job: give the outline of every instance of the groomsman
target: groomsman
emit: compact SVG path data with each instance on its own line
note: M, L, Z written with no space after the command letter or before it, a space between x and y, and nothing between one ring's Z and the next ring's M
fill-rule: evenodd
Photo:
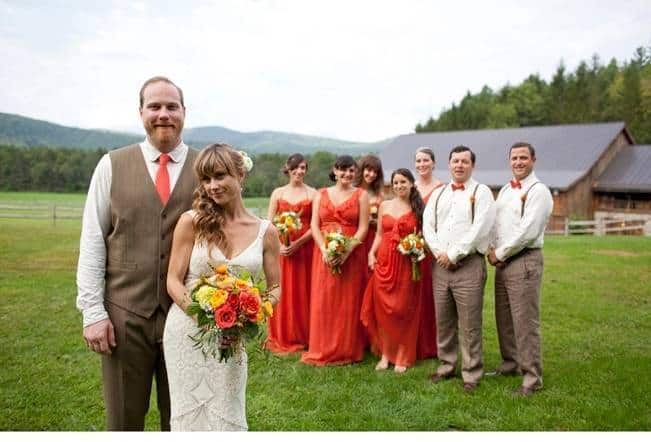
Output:
M517 142L509 149L509 160L514 178L500 190L496 203L496 220L492 236L493 246L489 253L489 262L496 266L495 287L495 312L502 363L495 374L508 375L524 374L522 384L514 394L528 397L543 386L539 311L540 289L543 270L543 258L542 249L545 226L553 208L553 198L548 188L540 182L533 171L536 159L534 147L527 142Z
M426 206L423 219L423 231L425 239L436 260L433 271L433 286L436 314L438 353L441 364L430 379L434 384L455 376L459 340L458 335L459 327L463 336L460 343L462 359L461 370L464 391L469 393L476 388L483 374L482 333L482 317L484 289L486 278L486 263L484 257L489 245L489 234L495 218L494 200L490 188L474 180L471 176L475 165L475 154L467 146L456 146L449 154L449 166L452 182L434 191Z
M84 210L77 275L77 307L83 314L83 336L89 349L101 355L108 430L143 430L151 393L152 379L156 378L157 396L162 430L170 430L170 403L167 376L162 349L162 338L165 319L172 301L167 292L166 279L173 230L180 215L191 207L193 191L198 184L192 167L198 153L184 144L181 138L185 115L182 90L166 77L153 77L145 82L140 91L140 114L147 136L143 142L114 150L102 157L93 173Z

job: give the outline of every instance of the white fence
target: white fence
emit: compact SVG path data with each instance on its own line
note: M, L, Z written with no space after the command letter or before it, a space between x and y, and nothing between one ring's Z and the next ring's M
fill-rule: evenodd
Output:
M56 204L52 203L48 204L41 203L27 204L5 202L0 204L0 218L18 219L47 220L51 220L54 225L56 225L57 220L81 220L83 212L83 206L79 205L65 204Z
M71 204L39 203L28 204L4 202L0 204L0 218L11 219L51 220L54 226L60 220L81 220L83 213L83 206ZM261 216L264 212L259 207L250 207L249 210L257 216Z
M651 220L634 215L620 215L609 217L599 217L594 220L571 220L566 217L563 230L547 230L546 234L557 234L566 236L576 234L586 234L600 236L611 234L626 234L651 236Z
M600 213L596 220L571 220L565 217L563 230L546 230L547 234L563 235L584 234L599 236L610 234L627 234L651 236L651 216L627 215L605 216ZM0 204L0 218L51 220L54 226L60 220L81 220L84 206L71 204L39 203L27 204L5 202ZM264 216L264 209L256 207L250 207L251 211L258 216Z

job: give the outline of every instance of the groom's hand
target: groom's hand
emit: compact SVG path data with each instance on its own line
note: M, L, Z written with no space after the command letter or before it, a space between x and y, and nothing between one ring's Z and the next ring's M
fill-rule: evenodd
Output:
M114 327L109 319L104 319L85 327L83 331L83 336L89 349L97 353L109 355L111 352L111 348L116 346Z

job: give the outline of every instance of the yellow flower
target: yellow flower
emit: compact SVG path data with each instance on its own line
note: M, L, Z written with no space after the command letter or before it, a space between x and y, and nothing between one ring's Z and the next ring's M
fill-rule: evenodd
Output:
M256 321L257 323L261 323L264 322L265 316L264 310L260 309L257 314Z
M228 272L228 268L226 264L224 264L217 266L215 269L215 273L220 274L225 274Z
M250 286L249 282L241 279L237 279L235 283L237 287L242 288L248 287Z
M223 289L233 289L236 283L236 279L234 277L228 276L219 281L217 281L216 284L217 287Z
M228 296L228 292L224 290L219 289L215 289L210 299L210 304L213 309L214 310L224 304Z
M217 289L208 285L202 285L198 290L196 294L196 298L201 307L204 308L210 305L210 301L213 295L217 290Z
M273 316L273 307L271 302L269 301L264 301L262 305L262 310L264 310L265 314L270 317Z
M260 292L258 288L257 287L253 287L250 289L251 293L255 293L254 294L259 296Z

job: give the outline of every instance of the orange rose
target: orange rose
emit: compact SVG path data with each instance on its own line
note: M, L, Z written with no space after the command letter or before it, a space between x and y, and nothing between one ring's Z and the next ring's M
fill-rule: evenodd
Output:
M261 302L259 297L248 293L240 293L240 308L242 312L248 316L256 317L261 306Z
M235 325L237 317L237 313L227 304L223 304L215 313L215 322L217 326L221 329L226 329L230 328Z

